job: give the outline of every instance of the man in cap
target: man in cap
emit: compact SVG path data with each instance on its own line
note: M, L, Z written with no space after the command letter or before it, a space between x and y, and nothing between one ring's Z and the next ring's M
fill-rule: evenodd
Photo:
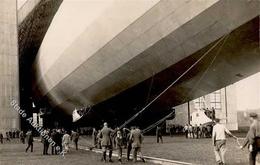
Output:
M106 151L109 150L109 162L112 162L112 138L111 138L114 132L111 128L108 128L108 125L105 121L104 126L100 132L99 137L101 140L101 144L102 148L103 156L102 160L105 161L106 161Z
M156 134L157 142L158 144L160 139L162 144L163 143L162 132L162 130L160 126L157 126L156 130Z
M250 128L248 132L245 140L243 145L239 147L242 149L246 146L248 146L249 152L249 164L251 165L255 165L256 163L256 158L257 154L260 150L260 122L258 120L258 115L255 113L250 113L249 116L250 124L251 122Z
M123 138L122 134L120 130L117 130L116 135L116 139L115 137L116 143L116 147L118 150L118 160L121 164L122 162L122 152L124 144L123 143Z
M134 128L132 125L131 129L127 135L127 161L130 161L130 155L132 148L132 142L133 142L131 138L131 135L134 130Z
M134 151L133 152L133 162L136 162L137 160L137 156L138 152L139 152L141 160L144 162L145 162L145 158L144 160L143 155L141 150L141 146L144 138L141 131L138 127L135 127L133 131L131 133L130 138L132 141L132 147Z
M76 150L78 150L78 143L79 137L79 133L73 130L71 134L71 140L75 145Z
M26 153L30 147L31 148L31 152L33 152L33 143L34 141L32 131L29 130L26 134L28 145L26 149Z
M220 124L220 119L217 119L216 117L215 122L216 124L214 125L212 135L212 139L214 148L215 158L216 156L216 161L219 165L223 165L225 164L225 160L226 144L226 138L225 134L227 134L232 137L236 139L238 138L232 134L223 124Z

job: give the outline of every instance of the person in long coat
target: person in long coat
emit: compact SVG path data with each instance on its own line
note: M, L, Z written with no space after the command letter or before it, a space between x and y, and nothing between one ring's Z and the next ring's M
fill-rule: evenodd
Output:
M132 132L130 136L130 139L132 139L132 147L134 151L133 152L133 161L136 162L137 160L137 155L139 151L140 156L142 161L145 162L145 158L144 160L143 155L141 150L141 146L144 138L142 134L140 129L137 126Z
M114 131L110 128L108 128L108 124L106 123L104 123L104 126L100 132L99 137L101 139L101 143L103 155L102 160L105 161L106 161L106 153L108 149L109 153L109 162L112 162L112 147L113 149L112 144L113 146L112 141L112 139Z

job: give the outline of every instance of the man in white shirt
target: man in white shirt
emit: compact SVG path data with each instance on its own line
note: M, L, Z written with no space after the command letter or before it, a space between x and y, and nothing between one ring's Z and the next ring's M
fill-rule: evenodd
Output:
M226 138L225 134L227 134L232 137L236 139L238 138L232 134L223 124L220 124L220 119L217 119L216 117L215 121L216 123L213 128L212 137L214 149L214 151L217 163L220 165L224 165L225 164L225 160L226 144Z
M62 141L64 149L64 151L63 149L64 153L70 152L69 151L69 146L70 140L70 136L67 132L66 130L65 133L63 136Z

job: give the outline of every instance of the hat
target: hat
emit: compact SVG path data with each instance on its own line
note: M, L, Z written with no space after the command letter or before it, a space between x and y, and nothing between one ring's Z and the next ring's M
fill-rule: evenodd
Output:
M252 113L249 114L249 117L256 118L258 117L257 113L252 112Z

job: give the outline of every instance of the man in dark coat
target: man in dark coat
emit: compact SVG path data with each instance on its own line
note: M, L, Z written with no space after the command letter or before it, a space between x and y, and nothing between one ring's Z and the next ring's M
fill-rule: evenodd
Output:
M132 148L132 142L133 142L131 138L131 134L134 130L134 127L131 127L131 129L127 135L127 161L131 160L130 159L130 155Z
M256 157L258 152L260 152L260 123L258 119L258 115L255 113L250 113L250 116L249 114L251 124L245 140L243 145L239 147L242 149L247 146L248 146L249 152L249 164L251 165L255 165L256 163Z
M63 134L62 134L60 129L59 129L56 131L55 140L56 145L55 154L58 154L62 152L62 140Z
M100 140L101 138L101 143L103 155L102 160L105 161L106 161L106 151L109 150L109 162L112 162L112 138L114 131L110 128L108 128L108 124L106 123L104 123L104 126L101 131L99 135Z
M47 138L46 138L48 136L50 137L50 135L49 130L44 130L44 132L44 136L43 135L42 138L42 140L41 140L43 144L43 155L48 155L49 143ZM46 136L46 137L45 136L44 138L45 135Z
M33 152L33 142L34 142L33 138L32 131L28 131L26 134L28 145L26 149L26 153L30 147L31 148L31 152Z
M97 147L98 145L98 140L97 136L98 132L97 132L96 128L93 128L92 132L92 136L93 146L95 148L99 148Z
M78 132L72 131L71 135L71 139L72 141L75 145L76 150L78 150L78 146L79 134Z
M50 135L52 140L56 143L57 139L55 138L57 138L57 134L56 130L52 129L54 130L52 130ZM56 147L57 147L57 143L54 147L54 145L51 145L51 151L52 155L57 154Z
M2 145L3 143L3 135L4 134L0 133L0 141Z
M134 151L133 152L133 159L134 157L133 161L136 162L137 160L137 155L139 151L140 156L142 161L145 162L144 157L143 159L143 155L141 151L141 145L143 141L143 136L140 129L138 127L136 128L132 131L132 132L130 136L130 140L131 138L133 142L132 143L132 147Z
M157 126L156 131L157 142L158 144L160 139L162 144L163 143L162 134L162 130L160 126Z

